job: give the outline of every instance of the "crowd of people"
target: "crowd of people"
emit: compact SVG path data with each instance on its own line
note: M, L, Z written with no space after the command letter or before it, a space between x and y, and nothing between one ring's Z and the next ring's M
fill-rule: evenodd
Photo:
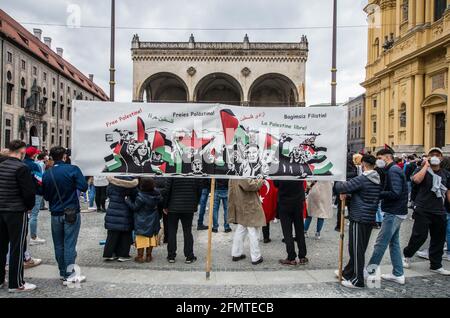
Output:
M136 248L135 263L151 262L153 249L167 243L167 261L175 264L177 255L177 233L180 222L183 233L183 252L186 265L195 262L193 227L194 215L198 210L197 231L209 230L205 220L208 199L213 199L212 232L219 232L220 203L223 208L223 232L234 234L230 259L235 262L245 260L244 243L248 237L251 263L256 266L264 261L259 239L262 234L264 244L270 244L270 222L280 222L287 256L278 261L282 266L308 265L306 240L313 218L317 219L314 238L320 239L325 220L333 217L333 195L336 199L339 220L342 205L346 205L349 230L348 246L349 260L342 273L342 285L351 288L365 287L367 279L383 279L405 285L404 269L413 266L410 260L415 254L430 260L430 270L438 274L450 275L442 266L442 259L450 260L450 252L444 253L445 242L450 240L450 163L439 148L433 148L425 155L419 158L413 155L397 159L391 149L382 149L374 156L370 154L349 154L347 165L347 182L267 180L262 178L246 179L215 179L214 198L211 198L211 180L199 178L180 178L113 176L84 176L81 170L70 162L70 151L62 147L53 147L48 154L19 140L14 140L0 155L0 288L7 284L10 292L32 291L37 287L24 281L24 267L39 265L40 260L32 258L27 251L27 245L44 244L46 240L38 236L38 216L47 201L51 217L51 232L55 256L62 284L83 283L87 278L76 272L77 243L81 226L80 198L84 199L89 210L105 213L106 240L104 244L103 257L106 262L125 262L133 259L130 254L132 245ZM408 216L408 208L412 208L414 223L409 242L402 251L400 240L401 225ZM392 274L381 274L379 266L388 247L393 268ZM373 228L380 228L371 258L366 262L365 256ZM430 235L430 244L427 250L419 251ZM335 229L340 232L340 221Z

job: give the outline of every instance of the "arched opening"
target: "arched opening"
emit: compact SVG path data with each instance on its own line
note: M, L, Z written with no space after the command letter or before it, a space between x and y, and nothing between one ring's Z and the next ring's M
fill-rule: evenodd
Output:
M32 145L33 145L33 137L38 137L38 131L36 127L34 126L32 126L29 131L29 144Z
M194 98L195 102L215 102L233 105L240 105L243 100L243 93L242 88L238 81L230 75L222 73L214 73L206 76L200 80L195 89Z
M139 100L149 102L187 102L189 94L188 93L188 88L185 82L181 78L174 74L170 73L162 72L163 73L158 73L151 76L146 80L145 80L140 89L139 94Z
M251 106L294 106L298 105L298 92L293 82L287 77L281 74L273 73L269 73L261 76L254 81L249 90L249 94L248 99Z

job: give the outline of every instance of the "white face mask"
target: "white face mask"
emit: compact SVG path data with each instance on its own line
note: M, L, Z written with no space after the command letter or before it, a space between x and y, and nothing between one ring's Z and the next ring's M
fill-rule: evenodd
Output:
M376 162L376 166L381 169L385 168L386 164L384 160L380 159L377 159Z
M440 165L440 161L441 162L439 158L435 156L431 157L429 161L431 165L435 166Z

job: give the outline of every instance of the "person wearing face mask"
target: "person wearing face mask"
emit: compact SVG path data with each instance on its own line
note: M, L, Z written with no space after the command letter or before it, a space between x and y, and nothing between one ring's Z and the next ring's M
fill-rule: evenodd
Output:
M407 217L408 210L407 206L408 202L408 192L405 174L402 169L398 166L394 160L394 153L389 149L381 149L377 154L379 166L384 166L379 159L385 163L384 174L385 172L384 188L381 192L380 196L381 202L381 211L384 213L383 222L375 244L373 253L368 265L367 270L371 275L375 274L380 264L386 250L389 245L391 259L393 270L392 274L385 274L381 275L382 279L395 282L400 284L404 284L405 280L402 263L402 259L399 236L401 224Z
M370 238L381 191L380 178L378 173L374 170L376 159L373 155L365 154L362 159L363 173L355 178L349 180L345 182L336 182L335 186L335 190L342 198L349 194L353 195L350 203L349 214L350 225L349 226L349 261L342 273L343 280L341 284L346 287L352 288L365 287L364 277L365 255ZM338 270L335 275L339 276Z
M8 149L8 155L0 157L0 289L5 285L5 268L8 250L8 245L10 246L9 263L9 292L21 292L34 290L37 286L24 282L24 254L28 221L27 213L34 207L36 190L34 182L32 178L30 170L26 164L21 161L25 158L26 148L26 144L18 139L10 142Z
M441 168L440 164L443 156L442 150L438 148L432 148L428 153L428 159L423 160L422 167L417 169L412 178L416 192L414 203L414 223L411 236L408 244L403 251L403 266L408 269L411 265L410 260L428 238L428 231L430 234L430 243L429 250L430 270L435 273L447 276L450 276L450 271L443 269L442 264L443 250L446 238L446 234L447 218L445 205L446 201L450 201L450 173L446 170Z

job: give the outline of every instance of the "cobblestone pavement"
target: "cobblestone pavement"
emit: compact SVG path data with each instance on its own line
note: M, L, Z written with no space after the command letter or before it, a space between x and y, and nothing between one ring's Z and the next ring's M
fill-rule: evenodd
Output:
M33 256L43 260L43 267L26 271L26 276L30 282L36 283L39 288L30 294L12 295L0 290L0 297L450 297L450 279L434 275L429 275L426 263L416 257L413 261L421 265L422 270L408 278L406 287L383 282L380 288L357 290L344 289L334 281L330 272L337 267L338 251L338 233L334 231L335 220L327 220L320 241L313 238L307 238L309 265L302 267L286 268L279 265L278 260L286 256L279 223L271 223L271 234L272 242L268 244L260 243L265 262L255 267L247 260L236 262L231 262L230 253L233 233L224 233L222 227L218 234L213 233L213 244L212 267L213 273L228 273L232 279L223 283L217 282L211 285L205 283L204 275L207 240L207 231L197 231L193 229L195 243L194 248L198 261L190 265L185 265L182 253L182 236L180 227L178 235L179 242L177 262L169 265L166 260L166 246L155 248L154 261L148 264L138 264L131 261L123 263L105 263L102 258L103 247L98 242L106 237L104 226L104 214L94 212L82 213L82 226L79 237L77 262L80 267L88 269L88 280L79 289L63 287L57 278L50 228L49 211L41 211L39 222L39 236L48 240L44 245L28 247ZM401 236L402 247L406 244L411 231L412 220L407 219L402 227ZM127 280L135 272L158 276L163 282L134 279ZM278 277L286 278L293 271L305 271L310 273L299 277L299 281L277 281ZM267 278L264 283L242 283L237 279L241 274L243 282L251 275L261 275ZM179 282L164 282L164 276L169 272L182 274ZM97 273L101 273L110 270L112 274L107 277L89 279ZM374 229L368 253L370 255L378 231ZM326 279L311 280L311 276L325 274ZM314 236L315 220L310 228L310 236ZM388 252L384 260L384 264L389 262ZM444 262L445 267L450 268L449 262ZM136 253L133 247L132 256ZM246 250L249 255L247 241Z

